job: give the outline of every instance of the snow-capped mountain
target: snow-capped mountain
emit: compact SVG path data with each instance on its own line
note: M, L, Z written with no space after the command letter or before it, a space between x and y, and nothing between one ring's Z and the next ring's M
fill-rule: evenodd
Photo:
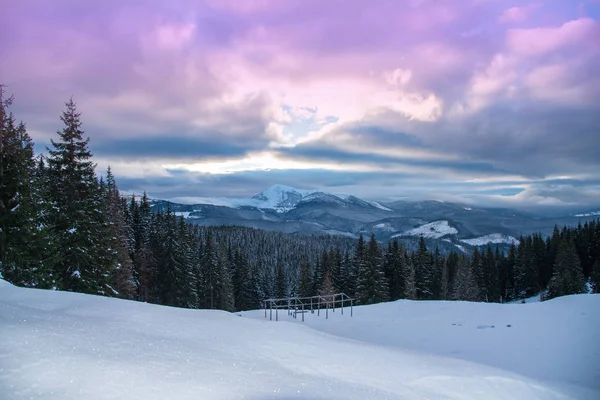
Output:
M443 220L441 221L437 221L425 224L410 230L397 234L393 235L392 238L404 236L415 236L419 237L422 236L426 238L438 239L450 235L454 235L458 234L458 230L450 225L448 221Z
M237 204L249 206L254 206L261 209L272 209L278 212L285 212L291 210L304 199L318 192L317 191L305 190L300 190L289 186L281 185L273 185L260 193L252 197L250 201L245 204L242 200Z
M152 202L154 210L166 210L168 205L176 214L184 217L188 222L206 226L211 225L237 225L290 233L324 233L357 237L361 234L368 236L373 232L378 240L397 238L405 242L417 242L421 235L431 241L435 241L442 248L469 248L488 244L507 245L518 242L516 237L539 232L550 234L554 226L575 225L579 222L597 218L595 212L559 218L540 218L505 209L489 209L437 201L398 201L390 203L363 200L353 195L329 193L321 190L299 189L284 185L274 185L249 198L205 198L187 199L186 204L156 200Z

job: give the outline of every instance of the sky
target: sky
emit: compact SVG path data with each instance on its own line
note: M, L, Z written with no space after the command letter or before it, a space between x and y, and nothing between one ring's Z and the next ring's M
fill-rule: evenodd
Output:
M0 81L16 99L12 111L25 122L40 152L61 127L59 117L69 97L76 101L100 173L110 164L121 191L168 199L203 197L247 197L275 184L357 195L368 200L433 199L496 207L600 208L600 0L509 1L505 0L278 0L101 0L0 0Z

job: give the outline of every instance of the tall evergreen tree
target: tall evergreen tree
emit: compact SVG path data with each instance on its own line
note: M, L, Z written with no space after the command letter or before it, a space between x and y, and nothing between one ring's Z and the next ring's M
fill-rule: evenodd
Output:
M105 216L102 211L103 199L102 192L94 170L95 166L92 160L92 154L88 148L89 138L84 139L81 120L75 104L72 99L66 103L66 108L61 117L64 127L58 134L59 141L50 140L52 146L48 151L48 175L49 189L52 205L49 217L52 231L57 240L57 256L55 274L57 289L105 295L115 295L110 286L112 262L111 256L102 245L106 232Z
M416 273L414 265L411 257L407 254L405 254L405 259L403 271L404 289L404 298L411 300L417 300L417 292Z
M127 234L128 228L126 224L124 212L120 194L110 167L108 167L106 178L106 188L105 211L107 226L107 234L106 238L107 251L112 253L114 265L112 273L112 280L111 285L115 290L119 297L127 299L134 299L136 288L134 280L132 261L128 249L129 246Z
M287 289L287 283L286 276L282 260L278 260L276 267L276 271L275 275L276 279L275 286L276 293L275 294L277 298L286 298L288 294Z
M313 283L311 277L311 270L310 265L307 261L303 261L300 266L299 279L299 297L308 297L316 295L313 290Z
M358 271L357 290L357 299L359 304L372 304L388 300L388 285L383 268L383 264L380 250L374 235L372 234L366 251L365 262L361 263Z
M431 253L428 251L424 237L421 235L417 251L413 255L413 261L416 277L417 299L434 299L435 274L435 267Z
M563 238L559 246L554 267L554 272L551 280L548 289L545 299L550 299L555 297L573 294L586 293L585 281L576 248L573 242L570 238Z
M12 113L8 112L8 108L12 103L12 97L4 100L4 87L0 84L0 273L4 278L17 285L33 287L50 287L52 283L49 253L49 238L44 213L47 208L43 198L44 188L41 171L37 171L33 148L33 143L23 123L17 124Z

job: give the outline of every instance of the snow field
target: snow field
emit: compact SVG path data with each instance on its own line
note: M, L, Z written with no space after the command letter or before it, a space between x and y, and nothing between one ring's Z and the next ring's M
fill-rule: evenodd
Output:
M539 399L598 398L598 365L590 362L599 358L595 345L598 334L600 295L575 296L539 304L494 305L442 302L399 302L355 308L355 318L331 312L329 321L308 313L305 325L281 312L279 322L265 320L263 311L246 312L240 316L219 311L187 310L79 294L17 288L0 280L0 399L254 399ZM477 329L478 325L495 325L494 329ZM530 354L513 360L518 351ZM494 346L507 346L516 339L514 346L503 349ZM534 371L546 363L550 364L542 371ZM524 348L525 342L540 348ZM511 321L512 328L500 326Z

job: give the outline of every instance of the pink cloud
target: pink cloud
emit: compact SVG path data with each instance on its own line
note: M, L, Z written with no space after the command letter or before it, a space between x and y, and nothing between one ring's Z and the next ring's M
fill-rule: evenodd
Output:
M529 56L538 56L565 49L570 46L575 46L585 52L588 48L597 49L600 45L600 22L589 18L582 18L577 20L569 21L556 28L544 28L514 29L507 31L507 45L510 51L519 54Z
M542 7L542 3L538 3L520 7L512 7L506 10L499 16L498 21L503 24L507 24L523 22L527 20L530 15L537 10Z

